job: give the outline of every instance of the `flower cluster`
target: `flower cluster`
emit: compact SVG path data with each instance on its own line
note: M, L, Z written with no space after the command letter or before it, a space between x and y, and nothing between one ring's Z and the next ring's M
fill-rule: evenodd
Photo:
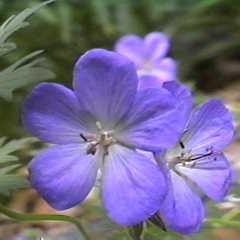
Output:
M103 203L110 217L119 224L126 226L132 226L159 215L167 228L184 234L197 233L206 215L202 199L203 194L216 201L222 200L230 190L232 176L230 164L222 152L233 139L234 129L232 115L220 100L211 100L201 106L195 106L191 91L178 81L175 61L166 56L169 49L169 40L163 33L150 33L143 39L136 36L127 36L120 39L116 45L116 52L99 49L90 50L76 62L73 80L73 90L56 83L43 83L37 86L27 98L23 108L23 123L32 134L43 141L55 144L36 156L30 164L29 168L31 184L50 205L59 210L67 209L75 206L84 200L95 185L97 176L101 175L101 192Z

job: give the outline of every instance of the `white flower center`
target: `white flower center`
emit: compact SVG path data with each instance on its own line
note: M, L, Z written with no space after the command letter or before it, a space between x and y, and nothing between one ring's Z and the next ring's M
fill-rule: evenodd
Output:
M183 143L184 142L180 142L178 146L177 146L172 150L167 153L167 161L170 168L175 168L176 166L176 165L180 164L187 167L193 168L199 160L200 161L206 159L206 157L210 156L213 154L213 150L212 147L207 148L203 153L199 154L194 153L191 149L186 149Z
M151 71L154 67L153 63L151 62L153 61L147 60L149 61L145 61L142 65L141 68L146 71Z
M87 154L95 154L98 148L98 147L102 147L106 155L108 152L108 147L112 144L116 143L116 141L113 136L113 130L107 130L109 131L104 130L100 122L96 122L97 130L98 128L98 133L96 134L80 134L80 136L85 142L89 143L88 147L87 148Z
M139 65L138 67L138 71L137 71L139 75L150 74L148 73L153 73L154 69L155 69L154 62L150 59L148 60L146 60Z

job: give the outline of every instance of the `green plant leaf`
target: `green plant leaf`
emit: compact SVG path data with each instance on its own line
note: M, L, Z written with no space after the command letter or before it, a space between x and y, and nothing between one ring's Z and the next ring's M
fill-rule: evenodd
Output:
M30 83L41 81L52 78L55 76L50 70L35 66L33 67L28 67L30 68L22 67L20 68L15 71L8 74L5 74L5 72L1 72L0 75L0 97L1 97L7 100L11 100L13 91Z
M1 139L0 137L0 194L7 195L9 195L10 191L14 189L24 188L29 186L29 184L27 180L24 176L19 175L15 170L16 170L22 165L18 162L18 158L16 155L12 155L17 151L20 150L27 146L27 145L36 141L36 139L32 138L25 138L17 140L14 140L6 142L6 138L2 137Z
M41 8L46 5L55 1L56 0L50 0L39 4L31 8L28 8L16 15L13 15L6 20L0 27L0 56L11 50L15 49L15 44L13 43L8 43L7 41L11 35L20 29L21 29L29 25L29 23L25 20Z
M18 159L16 156L12 155L15 152L22 149L23 148L27 145L36 141L36 139L34 138L25 138L17 140L12 140L6 143L6 139L5 137L1 137L0 140L0 164L5 163L9 163L9 161L17 161Z
M29 184L26 178L23 176L12 174L0 174L0 193L4 195L9 195L11 190L23 188L25 188L29 186Z
M0 96L6 100L11 100L13 91L26 85L30 83L46 80L56 77L52 71L42 64L45 59L43 58L35 58L44 51L40 51L36 51L24 57L5 69L0 72ZM44 6L56 0L49 0L35 6L31 8L28 8L16 15L14 15L7 19L0 27L0 57L16 49L16 44L8 41L9 37L14 33L30 24L25 20L38 10Z
M12 92L16 89L20 88L27 85L31 83L45 80L54 78L55 74L50 70L43 66L44 58L37 58L31 61L29 61L43 52L41 51L36 51L19 60L15 63L0 72L0 97L1 97L7 100L11 100L12 96Z

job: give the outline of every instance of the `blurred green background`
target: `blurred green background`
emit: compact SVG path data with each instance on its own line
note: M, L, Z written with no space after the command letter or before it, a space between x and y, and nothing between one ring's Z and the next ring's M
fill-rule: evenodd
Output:
M48 59L48 64L56 74L56 79L51 81L59 82L71 87L73 66L78 57L91 48L102 48L113 49L118 38L125 34L131 33L143 36L151 31L159 31L167 33L172 39L172 48L170 54L179 62L179 78L193 87L199 96L217 96L230 100L230 105L234 106L236 99L240 102L240 55L240 0L123 0L119 1L113 0L56 0L56 2L44 7L29 19L31 25L15 33L12 39L18 46L17 50L5 56L0 58L0 66L1 70L33 51L41 49L45 50L44 56ZM12 138L20 137L28 135L21 125L21 104L35 83L14 92L13 101L9 102L0 98L0 135ZM104 212L94 200L81 209L81 214L89 216L85 223L99 239L127 239L126 235L102 216ZM160 235L164 240L187 239L200 240L204 239L215 240L240 240L239 231L232 231L227 228L218 231L205 229L201 234L192 238L165 234L158 229L152 227L147 234L146 240L158 240ZM31 7L43 1L29 0L0 0L0 22L2 23L13 14L18 13L26 8ZM33 210L33 206L39 200L25 193L20 196L16 196L17 202L24 201L29 205L27 209ZM215 205L211 208L212 216L222 216L225 210L221 207ZM238 143L228 152L235 161L240 157L236 150L240 147ZM99 233L99 228L108 233L108 238L103 233ZM239 209L239 203L235 209ZM38 204L36 209L41 208Z
M56 81L71 86L73 64L77 58L87 50L98 47L112 49L117 39L124 34L133 33L143 35L152 31L164 31L172 38L172 49L171 54L179 63L181 81L192 83L198 90L207 92L222 88L235 82L240 78L240 0L123 0L119 1L109 0L58 0L54 3L42 9L30 19L31 25L23 30L15 33L13 40L17 43L19 49L6 57L0 59L0 68L12 63L17 59L35 50L44 49L47 56L57 76ZM1 134L13 137L21 136L24 132L20 127L20 108L23 98L32 86L15 92L14 99L11 103L1 100L0 117L1 121L0 130ZM11 15L40 2L35 0L0 0L0 22L4 22Z

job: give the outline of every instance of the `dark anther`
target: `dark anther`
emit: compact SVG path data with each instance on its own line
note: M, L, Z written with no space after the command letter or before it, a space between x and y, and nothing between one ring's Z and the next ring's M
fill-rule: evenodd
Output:
M213 153L211 150L209 153L203 154L194 158L191 158L191 162L192 161L204 158L213 154Z
M81 133L80 132L80 136L86 143L88 141L86 137Z
M90 144L87 148L87 154L90 154L95 155L95 154L97 150L97 145L99 144Z
M87 150L87 154L95 155L96 151L96 149L91 149L91 148Z
M185 147L182 141L179 142L179 143L182 149L186 148Z

